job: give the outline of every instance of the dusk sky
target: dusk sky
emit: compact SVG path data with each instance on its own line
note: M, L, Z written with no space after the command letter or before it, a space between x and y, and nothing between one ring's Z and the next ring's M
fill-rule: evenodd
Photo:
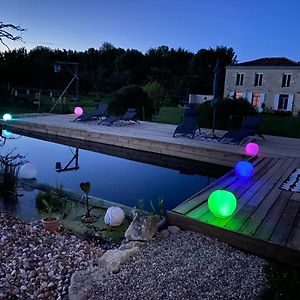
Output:
M299 15L300 7L300 1L263 1L253 0L249 1L233 0L122 0L103 1L99 0L74 1L66 0L8 0L1 3L0 21L20 25L28 29L23 35L24 43L8 43L11 48L23 46L30 49L40 45L52 48L83 50L93 47L98 49L103 42L109 42L117 47L135 49L145 52L150 48L165 45L176 48L180 47L195 52L199 49L223 45L235 49L239 62L268 56L281 56L300 61ZM0 45L0 50L6 49Z

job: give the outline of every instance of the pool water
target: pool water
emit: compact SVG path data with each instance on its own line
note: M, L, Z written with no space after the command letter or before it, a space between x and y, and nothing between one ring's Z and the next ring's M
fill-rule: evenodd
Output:
M61 184L65 188L82 194L79 183L89 181L91 185L90 195L133 207L138 205L140 198L145 201L145 210L151 211L150 200L157 207L158 197L164 198L164 209L169 210L175 207L194 194L201 190L220 176L226 173L227 169L211 165L153 154L109 146L97 147L92 143L86 143L80 142L79 146L74 140L64 140L63 144L47 140L43 135L38 138L30 137L14 133L7 138L4 146L0 147L0 154L4 155L15 149L13 153L23 155L35 170L37 182L56 186ZM73 169L75 165L75 159L71 161L75 153L78 148L78 169ZM57 172L57 167L62 169L70 162L70 171ZM87 149L97 150L92 151Z

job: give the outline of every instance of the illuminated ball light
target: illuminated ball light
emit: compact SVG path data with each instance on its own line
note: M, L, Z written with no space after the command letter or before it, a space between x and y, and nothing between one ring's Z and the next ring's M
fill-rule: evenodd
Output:
M34 165L30 163L25 163L20 169L19 176L20 178L31 179L36 178L37 174L37 170L35 166Z
M256 156L258 154L259 150L259 146L255 143L248 143L245 148L245 151L247 155L252 156Z
M75 115L79 116L83 114L83 109L80 107L75 107L74 112Z
M4 121L8 121L12 120L12 116L8 113L5 113L7 114L4 114L2 118L3 118Z
M112 226L118 226L122 224L125 219L125 214L123 210L119 207L109 207L106 212L104 218L105 225L106 224Z
M232 215L236 209L237 203L237 202L236 198L234 194L228 191L222 190L217 190L213 192L209 195L208 201L208 205L209 209L215 217L222 218L226 218Z
M237 163L236 164L234 168L235 175L240 178L249 178L253 176L254 174L254 169L251 163L250 163L246 161L241 161Z

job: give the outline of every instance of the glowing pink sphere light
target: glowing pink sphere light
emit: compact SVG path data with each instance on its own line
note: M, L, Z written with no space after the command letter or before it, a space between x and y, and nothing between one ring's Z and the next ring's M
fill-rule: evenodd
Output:
M245 148L245 151L247 155L252 156L256 156L258 154L259 150L259 146L255 143L248 143Z
M79 116L83 114L83 109L80 107L75 107L74 111L75 115Z

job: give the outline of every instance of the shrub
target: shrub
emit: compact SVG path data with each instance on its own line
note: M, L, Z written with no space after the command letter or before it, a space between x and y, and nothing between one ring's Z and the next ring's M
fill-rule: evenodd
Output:
M144 86L143 90L147 93L148 97L152 103L155 109L155 113L158 114L161 106L166 105L167 99L167 95L166 91L162 85L159 82L155 81L151 81L153 82L149 82Z
M254 115L258 113L253 106L245 99L232 99L226 98L219 101L216 106L216 110L215 129L227 129L238 128L242 126L243 117L247 115ZM201 127L212 128L213 113L213 109L211 105L211 101L207 101L199 105L199 124Z
M139 112L138 118L143 120L143 110L145 114L145 118L151 120L152 115L154 111L153 104L149 98L148 98L147 94L140 86L136 85L131 85L123 87L114 94L114 98L110 104L110 110L112 113L120 115L125 113L128 108L136 108Z

